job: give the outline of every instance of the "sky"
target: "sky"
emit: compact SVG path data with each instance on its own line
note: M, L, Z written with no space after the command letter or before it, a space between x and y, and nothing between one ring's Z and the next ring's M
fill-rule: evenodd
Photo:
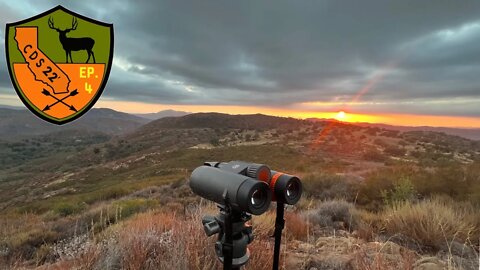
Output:
M107 86L96 107L107 107L132 113L156 112L165 109L175 109L193 112L212 111L231 113L262 113L303 118L310 117L334 117L340 109L346 112L346 121L382 122L392 124L480 127L480 1L420 1L416 0L340 1L281 1L177 1L146 0L142 1L12 1L0 0L0 23L15 22L38 14L59 4L76 12L95 19L115 24L115 52L113 65ZM0 104L17 105L21 103L11 85L4 57L0 57ZM0 49L4 50L4 40L0 39ZM3 26L0 35L5 35Z

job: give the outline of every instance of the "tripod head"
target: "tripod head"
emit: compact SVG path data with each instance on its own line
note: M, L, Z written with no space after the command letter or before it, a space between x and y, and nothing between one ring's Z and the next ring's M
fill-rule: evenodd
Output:
M229 210L227 205L218 205L220 212L217 216L204 216L202 219L202 223L207 236L211 236L218 233L218 238L215 244L215 251L217 256L222 263L225 263L225 255L230 251L225 249L231 248L232 259L232 268L239 268L247 263L250 257L250 253L247 247L254 239L252 228L247 222L251 220L251 215L237 210ZM228 231L229 221L231 226L231 232ZM229 239L231 236L231 243L229 243Z

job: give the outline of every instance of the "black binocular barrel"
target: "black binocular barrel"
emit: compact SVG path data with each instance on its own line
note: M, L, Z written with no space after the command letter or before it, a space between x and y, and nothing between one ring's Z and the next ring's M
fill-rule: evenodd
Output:
M302 183L298 177L275 171L271 171L272 175L272 178L269 184L271 189L274 193L273 200L276 201L280 201L287 204L292 205L296 204L300 199L303 191L302 187Z
M215 167L205 166L200 166L192 172L190 180L190 186L193 192L202 197L220 204L224 204L223 193L227 191L229 201L232 207L238 210L248 212L255 215L263 214L268 208L270 204L272 196L267 183L253 179L247 176L225 171Z
M219 163L215 166L223 170L229 171L234 173L241 174L248 176L252 178L264 181L270 181L271 177L271 172L268 166L264 165L265 164L252 163L241 161L231 161L229 162L223 162Z

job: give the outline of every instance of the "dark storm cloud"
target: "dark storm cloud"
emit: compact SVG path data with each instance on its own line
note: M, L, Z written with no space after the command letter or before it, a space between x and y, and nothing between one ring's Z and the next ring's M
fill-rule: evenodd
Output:
M4 50L5 45L4 40L5 33L4 30L4 23L3 18L7 18L12 12L11 10L2 3L0 3L0 15L1 21L3 25L0 29L0 52L1 50L2 54L0 57L0 94L4 94L6 88L10 85L10 80L8 76L8 72L6 72L6 68L7 68L5 59Z
M122 82L118 80L112 80L109 84L106 90L105 95L110 97L114 97L120 96L125 100L146 102L150 102L170 100L179 100L188 98L189 96L181 93L180 91L159 91L159 89L166 88L164 85L155 83L144 83L140 85L136 82L132 81L128 81Z
M11 85L10 79L8 74L6 62L4 57L0 57L0 95L2 92L1 88ZM0 46L4 47L4 45L3 41L0 41ZM2 31L0 31L0 34L2 34Z
M372 85L359 101L382 103L368 105L369 111L376 111L468 115L480 115L480 110L466 101L480 97L480 1L474 1L295 1L126 1L104 3L93 1L65 2L66 7L91 17L115 23L115 62L105 96L119 100L129 100L157 103L184 104L221 104L284 106L311 101L350 101L364 86ZM19 19L26 17L25 10L31 10L32 15L53 7L55 3L38 1L33 4L0 4L10 9L9 14L19 13ZM458 103L444 105L442 100L456 98ZM368 109L363 105L358 105L359 110Z

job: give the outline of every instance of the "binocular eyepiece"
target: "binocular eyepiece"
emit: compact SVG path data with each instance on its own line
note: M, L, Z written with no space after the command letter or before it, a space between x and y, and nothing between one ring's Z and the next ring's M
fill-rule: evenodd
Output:
M298 177L283 173L283 172L272 171L272 178L269 184L270 188L273 192L273 196L272 201L278 201L282 202L286 204L293 205L297 203L300 199L303 191L302 184Z
M269 207L271 200L293 205L298 202L302 193L302 184L298 177L275 171L271 171L269 167L263 164L251 163L240 161L232 161L230 162L207 162L193 171L190 180L190 186L193 192L202 197L220 204L223 204L225 200L225 191L228 195L229 202L234 209L257 215L263 214Z

